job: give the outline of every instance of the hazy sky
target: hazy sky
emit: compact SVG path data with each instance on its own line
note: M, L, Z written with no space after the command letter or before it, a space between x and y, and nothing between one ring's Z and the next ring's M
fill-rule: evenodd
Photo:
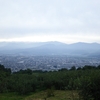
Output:
M32 41L36 42L53 41L59 41L68 43L79 42L96 42L100 43L100 0L0 0L0 41Z

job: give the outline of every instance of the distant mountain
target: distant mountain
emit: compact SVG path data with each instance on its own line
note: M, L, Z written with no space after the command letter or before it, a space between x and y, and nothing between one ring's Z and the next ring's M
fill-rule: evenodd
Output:
M100 51L100 44L96 43L87 43L79 42L77 43L71 44L68 46L68 50L69 48L72 52L72 54L76 54L87 55L92 55L90 54L95 53L99 51Z
M86 43L80 42L71 44L67 44L59 42L53 41L55 42L35 42L37 43L29 42L1 42L0 45L0 54L14 54L18 55L16 54L27 55L65 55L80 56L92 56L96 55L96 56L100 54L100 44L96 43Z
M3 50L8 50L19 49L30 48L39 46L45 43L39 42L34 43L32 42L0 42L0 49Z
M71 45L70 43L69 48L74 49L87 50L91 50L89 49L96 50L100 49L100 44L96 43L87 43L80 42L72 44Z

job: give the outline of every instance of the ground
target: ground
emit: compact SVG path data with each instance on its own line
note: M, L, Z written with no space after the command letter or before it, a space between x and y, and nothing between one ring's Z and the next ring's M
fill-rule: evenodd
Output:
M48 97L47 96L47 91L43 91L35 93L32 93L26 96L21 96L15 94L17 93L12 93L0 94L0 100L78 100L79 99L78 92L76 91L65 91L57 90L55 91L54 92L54 96Z

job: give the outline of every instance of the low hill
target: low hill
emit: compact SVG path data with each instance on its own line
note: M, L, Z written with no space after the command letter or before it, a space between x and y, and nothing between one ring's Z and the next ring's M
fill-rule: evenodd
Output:
M14 54L29 55L68 55L77 56L75 55L80 56L90 56L95 54L96 55L100 54L100 44L96 43L86 43L80 42L71 44L67 44L59 42L55 42L57 41L53 42L35 42L37 43L29 42L1 42L0 45L0 53L3 54Z

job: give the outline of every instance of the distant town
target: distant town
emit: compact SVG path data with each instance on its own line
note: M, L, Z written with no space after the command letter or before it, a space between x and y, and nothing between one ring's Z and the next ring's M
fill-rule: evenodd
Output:
M19 55L21 56L15 55L3 55L1 56L0 57L0 64L4 65L7 68L11 68L12 72L15 72L21 70L21 69L24 70L30 68L28 69L35 70L50 71L56 71L60 69L65 68L69 69L74 66L77 67L75 68L86 66L84 65L89 65L96 66L100 65L100 58L94 57L91 58L87 57L77 57L61 56L23 56Z

